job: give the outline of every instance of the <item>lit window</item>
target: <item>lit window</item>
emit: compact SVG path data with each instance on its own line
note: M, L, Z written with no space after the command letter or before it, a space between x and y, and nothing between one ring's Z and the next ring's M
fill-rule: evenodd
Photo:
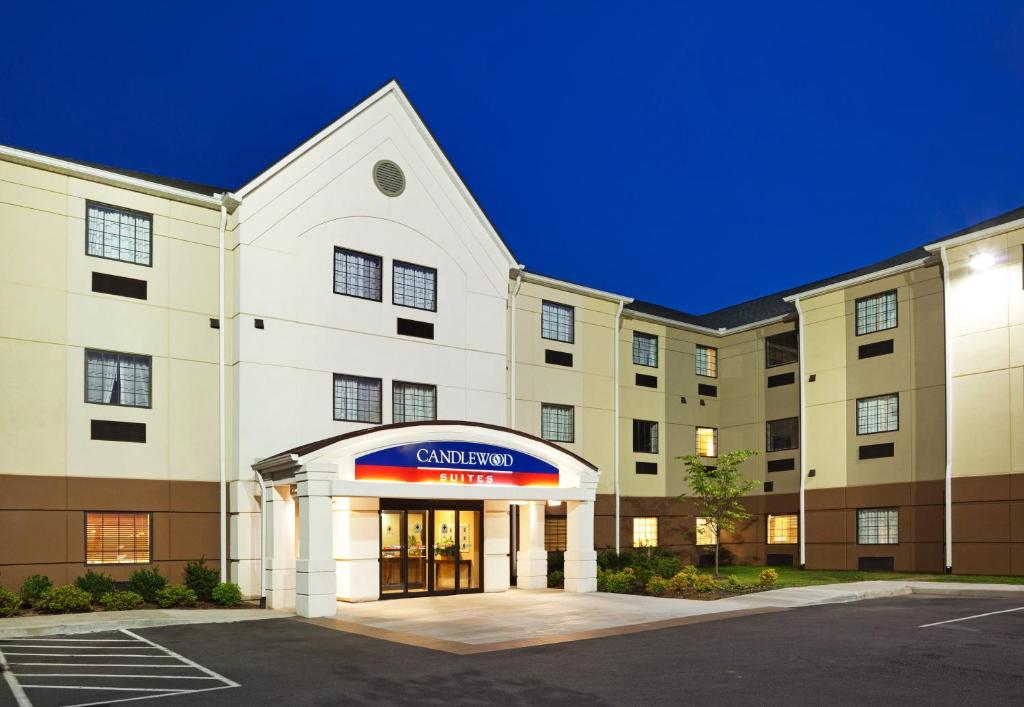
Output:
M394 423L436 420L436 387L431 385L418 384L399 382L393 382L393 419Z
M795 363L798 359L798 343L796 330L766 337L765 342L765 368L775 367Z
M899 397L898 393L884 395L857 400L857 435L871 434L898 430L899 424Z
M86 401L90 403L142 407L150 407L151 382L151 357L94 350L86 350Z
M566 305L547 301L542 301L542 338L570 343L574 342L574 307Z
M87 255L143 265L151 266L152 234L152 215L89 203L87 207Z
M393 266L393 304L436 312L436 283L437 273L435 269L403 262L395 260Z
M704 517L696 517L695 531L696 545L701 546L716 545L716 534L714 530L714 524L712 519Z
M858 509L857 514L857 543L864 545L877 545L898 544L899 508L877 508L875 509Z
M567 546L567 521L566 517L552 516L545 517L545 551L552 552L565 551Z
M334 419L340 421L364 422L377 424L381 422L381 379L335 374L334 379Z
M355 251L335 247L334 280L334 292L338 294L379 301L381 300L382 262L381 257Z
M795 449L799 446L799 418L790 418L786 419L766 422L766 452L772 452Z
M897 324L897 291L892 291L858 299L855 304L856 314L856 334L860 335L895 328Z
M638 332L634 332L633 337L633 364L651 367L658 367L658 337L654 335Z
M717 377L717 349L712 347L696 345L696 374L701 376L710 377Z
M794 544L798 543L798 514L785 514L777 515L769 514L767 524L767 544Z
M696 451L698 456L703 457L718 457L718 431L716 428L696 427Z
M574 410L573 406L558 405L543 403L542 408L541 433L542 438L549 441L569 443L574 442Z
M633 451L645 453L658 453L659 449L658 428L658 423L654 421L633 420Z
M151 562L151 513L105 512L86 512L86 564L142 564Z
M633 547L657 547L658 543L658 517L633 517Z

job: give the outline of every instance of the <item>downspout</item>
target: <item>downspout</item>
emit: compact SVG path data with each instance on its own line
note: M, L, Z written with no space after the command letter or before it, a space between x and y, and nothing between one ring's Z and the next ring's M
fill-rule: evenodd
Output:
M952 575L953 557L952 530L952 481L953 447L952 424L953 407L951 330L950 321L950 292L949 269L946 247L942 246L940 250L943 279L944 342L945 394L945 451L946 461L944 479L944 491L945 511L944 526L945 554L945 572Z
M613 334L614 380L614 412L613 416L614 466L615 516L615 549L617 556L620 552L621 544L621 517L620 444L619 418L620 414L620 351L619 333L621 322L621 317L625 302L620 300L616 313Z
M220 582L228 582L227 561L227 500L226 477L226 439L225 426L226 422L225 349L225 334L226 330L225 313L225 233L227 217L227 205L231 196L226 193L220 195L220 215L218 241L219 292L218 297L218 386L219 480L220 550Z
M805 569L806 561L806 526L805 522L806 514L805 494L806 490L807 467L806 402L806 387L807 379L805 365L804 342L804 318L800 298L793 300L798 314L798 371L800 378L799 394L800 446L799 519L799 564L801 569Z
M516 326L517 314L516 307L517 297L522 284L522 272L523 266L519 265L510 300L510 395L508 422L511 429L516 429L516 409L517 405L516 390L516 369L517 365ZM517 575L517 551L518 506L513 504L510 508L510 575Z

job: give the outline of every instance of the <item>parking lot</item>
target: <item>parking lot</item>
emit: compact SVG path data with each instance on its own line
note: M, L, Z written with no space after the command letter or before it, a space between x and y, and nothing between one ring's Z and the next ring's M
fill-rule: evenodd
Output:
M108 649L84 648L99 644L100 634L73 638L92 641L70 649L71 641L46 641L43 648L26 648L31 640L2 642L2 650L29 703L36 705L95 704L160 696L163 705L298 704L541 704L556 703L623 704L701 702L740 704L862 704L866 703L977 704L1020 704L1024 673L1024 610L1019 599L986 599L909 596L752 615L581 641L463 655L359 635L291 619L212 625L176 626L135 632L142 641L111 643ZM16 704L9 684L0 698L0 705ZM110 641L132 638L132 634L103 634ZM100 697L89 686L106 689Z

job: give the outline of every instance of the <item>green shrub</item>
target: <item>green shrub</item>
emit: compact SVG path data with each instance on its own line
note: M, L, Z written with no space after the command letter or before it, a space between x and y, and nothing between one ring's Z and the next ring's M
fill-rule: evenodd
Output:
M22 598L12 592L0 587L0 617L7 617L12 616L22 607Z
M777 582L779 577L778 573L775 569L769 568L765 568L759 575L759 581L761 586L766 587L774 586Z
M682 561L677 557L673 555L665 555L652 558L651 567L653 574L663 578L671 577L678 573L682 568Z
M645 589L647 593L656 596L662 595L668 592L671 587L671 581L662 577L656 575L651 577L647 583Z
M716 584L713 576L708 574L698 574L692 578L691 585L694 590L698 592L708 592L714 590Z
M44 592L52 587L52 582L47 576L36 574L28 577L23 581L19 592L25 606L30 606L34 604Z
M242 594L238 585L233 583L219 583L212 591L212 599L217 603L226 606L235 606L241 603L242 599Z
M564 581L564 572L559 570L549 572L547 579L547 586L550 588L555 588L560 586Z
M134 609L143 604L143 598L137 593L130 591L113 591L105 593L101 598L100 603L109 611L122 611Z
M157 593L166 586L167 582L166 578L161 575L157 566L150 569L136 569L130 576L128 584L130 590L143 597L144 601L152 603L157 601Z
M628 571L630 568L624 571L598 571L597 583L599 591L614 593L629 593L633 588L635 577L633 573Z
M682 593L691 588L694 580L699 574L696 568L692 565L687 565L669 579L671 590L677 593Z
M69 584L52 587L46 591L34 602L34 607L38 610L45 613L71 613L86 612L90 610L92 597L88 592L73 585Z
M191 589L183 585L171 585L159 590L156 594L156 600L160 607L165 608L172 608L182 606L194 606L197 601L196 593Z
M729 575L726 579L724 584L726 589L730 591L736 591L744 588L745 586L743 582L735 575Z
M75 586L89 593L94 603L99 602L104 595L114 591L115 587L113 578L106 574L94 572L90 570L75 580Z
M193 560L187 563L184 572L184 585L193 590L200 601L210 601L215 587L220 583L219 574L216 570L206 567L204 558L197 561Z
M564 552L560 551L552 551L547 553L547 570L549 574L556 571L563 572L564 570Z
M599 569L615 571L620 571L632 564L633 556L631 552L627 550L617 553L612 549L605 549L598 553L597 563Z

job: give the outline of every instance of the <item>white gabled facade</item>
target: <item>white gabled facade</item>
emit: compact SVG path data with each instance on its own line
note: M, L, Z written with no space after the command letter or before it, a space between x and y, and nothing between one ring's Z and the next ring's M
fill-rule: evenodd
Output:
M508 272L516 263L396 83L392 81L236 192L241 204L231 216L231 270L235 273L229 320L235 345L229 356L234 423L230 469L232 573L247 594L257 593L259 564L258 488L250 465L257 459L309 441L364 428L365 424L333 421L333 373L382 379L382 424L392 423L391 389L393 380L436 385L437 418L507 424L506 337ZM334 293L334 254L336 246L371 254L382 260L382 301L368 300ZM392 304L392 266L395 259L437 269L436 313ZM399 197L387 196L374 185L373 168L380 160L391 160L403 170L406 187ZM433 324L433 340L396 334L398 317Z

